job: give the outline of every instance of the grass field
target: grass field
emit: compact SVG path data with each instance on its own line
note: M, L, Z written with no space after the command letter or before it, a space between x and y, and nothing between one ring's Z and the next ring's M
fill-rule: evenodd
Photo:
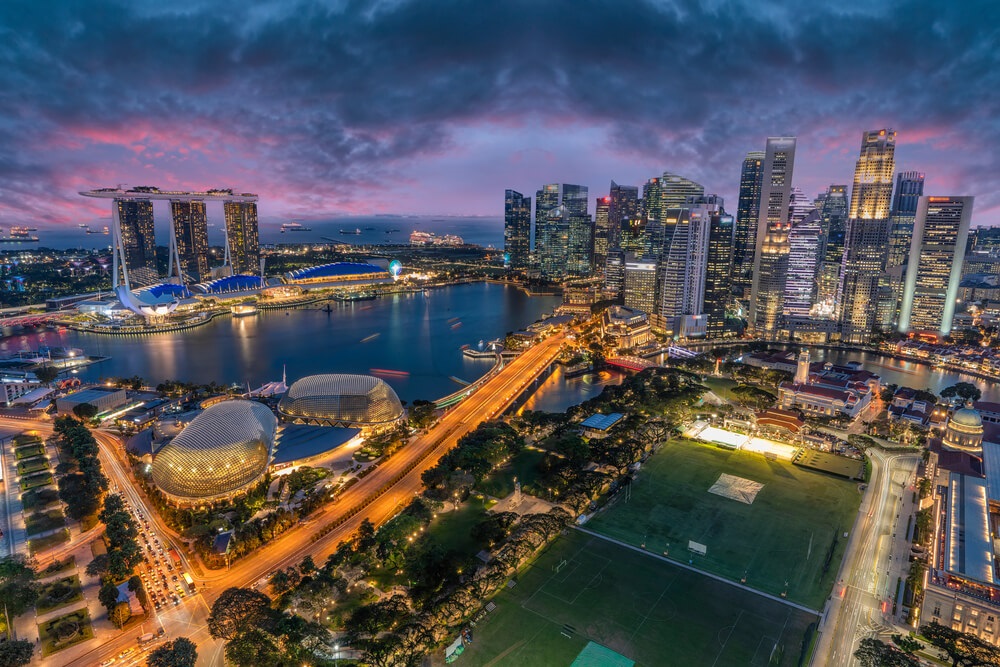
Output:
M88 612L86 607L76 611L38 625L42 648L42 655L46 656L80 642L93 638L93 630L91 626Z
M759 455L728 450L677 438L645 463L627 501L623 492L587 525L590 529L659 554L667 550L672 558L691 560L695 567L738 581L745 575L749 586L774 594L783 593L787 581L787 598L820 610L833 585L846 544L843 533L851 530L862 497L855 483L777 461L770 461ZM751 506L707 492L723 472L764 484ZM689 540L707 545L707 556L693 555L687 549Z
M514 492L514 476L521 482L523 488L531 486L538 477L538 466L545 457L545 452L535 449L524 449L513 457L508 463L494 472L480 483L476 485L476 489L496 498L503 498Z
M703 665L751 667L796 666L815 616L582 533L573 531L555 542L531 565L520 574L516 588L507 588L494 599L498 607L474 628L474 641L458 661L465 666L568 667L588 641L595 641L647 667L663 665ZM557 574L553 568L563 560L567 561Z
M27 460L21 461L17 463L17 471L18 475L26 475L31 473L49 469L49 463L47 458L40 456Z
M53 480L51 473L46 472L42 473L36 473L26 476L22 476L19 481L20 487L23 491L51 484Z
M55 533L41 538L29 539L29 552L34 555L51 547L70 540L69 529L63 529Z
M76 574L66 577L42 584L36 605L37 613L41 614L80 601L83 597L80 579Z
M39 512L25 516L26 533L29 537L38 534L57 528L65 526L65 518L61 510L56 509L43 512Z
M711 390L718 396L724 400L731 401L737 400L730 390L739 384L735 381L727 378L709 377L705 377L701 379L700 383Z
M40 444L34 444L30 445L26 445L15 449L15 459L20 460L44 454L44 446Z

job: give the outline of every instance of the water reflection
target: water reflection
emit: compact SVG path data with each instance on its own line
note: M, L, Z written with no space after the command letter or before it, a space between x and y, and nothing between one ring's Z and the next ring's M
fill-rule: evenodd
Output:
M564 412L570 407L584 402L600 394L607 385L621 385L624 375L616 371L602 371L571 378L566 377L562 366L558 366L553 373L525 403L521 410L534 410L550 412Z

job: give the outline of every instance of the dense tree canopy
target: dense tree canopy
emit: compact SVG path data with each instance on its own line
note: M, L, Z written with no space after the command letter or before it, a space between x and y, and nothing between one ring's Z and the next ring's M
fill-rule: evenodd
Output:
M207 622L212 637L230 640L270 620L271 616L270 598L264 594L254 590L234 587L225 590L213 604Z
M15 556L0 559L0 598L6 605L8 614L12 617L19 616L35 604L39 593L39 587L35 580L35 573L27 564L23 556Z
M197 656L196 645L185 637L180 637L172 641L167 642L153 650L149 655L146 667L195 667Z
M21 667L30 663L34 647L33 643L25 640L9 640L0 642L0 667Z

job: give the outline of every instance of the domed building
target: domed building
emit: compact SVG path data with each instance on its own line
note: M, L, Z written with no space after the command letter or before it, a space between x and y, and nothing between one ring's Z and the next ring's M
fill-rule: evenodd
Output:
M984 430L982 416L970 405L957 410L949 417L942 443L948 448L975 453L981 453Z
M305 377L293 383L278 405L278 412L283 419L291 422L343 427L360 428L366 434L386 431L401 423L405 415L402 405L393 389L381 379L372 376L345 374L325 374Z
M152 478L157 487L175 504L183 506L201 505L229 499L243 492L260 480L268 468L273 454L277 419L268 407L260 403L244 400L230 400L213 405L192 420L180 433L157 452L152 463Z

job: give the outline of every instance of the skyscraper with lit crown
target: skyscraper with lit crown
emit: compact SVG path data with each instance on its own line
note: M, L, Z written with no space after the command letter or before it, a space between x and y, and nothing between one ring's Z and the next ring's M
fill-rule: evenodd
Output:
M234 274L260 275L260 252L258 227L257 206L255 202L226 201L223 205L231 267Z
M842 341L850 343L866 343L871 340L877 319L880 277L885 268L889 230L889 217L893 180L896 134L891 128L864 132L860 152L854 175L845 241L840 293L840 316Z

